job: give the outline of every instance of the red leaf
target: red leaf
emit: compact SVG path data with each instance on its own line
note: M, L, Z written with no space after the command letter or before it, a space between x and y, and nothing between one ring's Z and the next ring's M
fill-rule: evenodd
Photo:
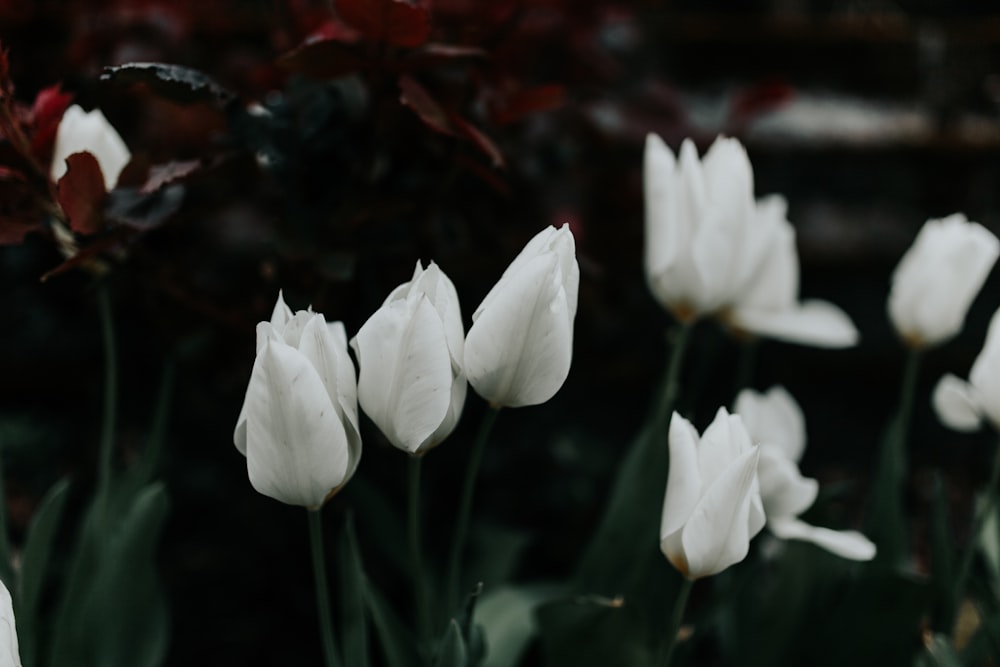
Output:
M493 118L496 123L501 125L510 123L518 120L529 114L550 110L561 106L565 100L565 89L562 85L554 84L520 90L507 97L504 103L494 110Z
M361 70L365 64L365 60L355 48L336 39L320 39L307 42L280 57L277 62L284 69L318 79L334 79Z
M337 12L343 21L357 29L369 39L397 46L414 48L422 45L427 41L430 31L430 15L428 10L423 4L412 4L404 0L337 0L336 6Z
M100 230L103 224L102 207L106 192L102 173L96 158L90 153L85 152L73 154L67 158L67 171L58 183L58 200L69 221L72 231L82 234L93 234Z
M36 97L32 110L32 118L34 126L34 133L31 140L32 150L38 157L47 158L51 153L57 130L63 114L73 100L73 94L62 92L59 84L40 90Z
M495 167L503 168L505 165L503 157L499 149L489 137L476 127L456 114L452 114L451 119L454 126L460 131L461 135L468 139L490 158Z
M489 55L483 48L469 46L438 43L428 43L419 49L408 53L405 57L398 62L399 70L410 71L429 68L439 64L457 60L486 59Z
M428 127L443 134L454 136L459 135L450 119L449 115L421 84L411 77L406 75L400 77L399 84L401 91L400 102L406 106L410 107Z

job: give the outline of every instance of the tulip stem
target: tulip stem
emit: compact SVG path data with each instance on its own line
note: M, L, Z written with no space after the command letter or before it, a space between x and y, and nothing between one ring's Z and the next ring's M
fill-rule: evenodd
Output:
M333 624L331 607L329 598L322 532L322 524L320 510L307 510L311 546L312 564L314 572L317 608L326 667L341 667L336 652L333 634Z
M416 623L420 641L425 642L430 639L431 632L427 593L424 583L424 573L421 541L420 518L420 483L422 456L409 456L408 469L408 492L409 536L414 594Z
M685 577L677 594L673 611L664 641L659 662L660 667L669 667L677 644L677 637L690 594L694 584L694 580Z
M683 322L671 332L673 340L672 347L666 373L666 377L661 392L660 399L657 406L659 420L664 424L668 424L680 387L680 376L686 351L691 338L691 332L694 328L695 322Z
M490 406L484 416L471 453L464 479L458 514L448 565L448 603L451 609L455 609L459 602L459 590L461 570L461 560L465 549L475 488L481 463L489 435L500 411L499 407Z
M97 291L104 355L104 387L102 425L99 444L98 463L98 479L95 503L99 509L98 513L99 521L103 529L107 528L109 499L112 481L114 444L116 439L116 416L118 385L117 355L116 338L109 284L105 283Z
M881 444L875 479L876 489L875 502L872 513L871 527L879 546L878 559L893 566L901 566L905 560L907 549L906 544L905 519L902 505L907 464L907 453L906 446L922 355L920 349L911 349L907 359L902 381L898 407Z
M954 591L953 598L956 611L961 599L969 573L979 537L986 521L993 509L997 485L1000 480L1000 440L995 449L991 474L986 490L985 498L974 511L971 531L968 537L954 583Z

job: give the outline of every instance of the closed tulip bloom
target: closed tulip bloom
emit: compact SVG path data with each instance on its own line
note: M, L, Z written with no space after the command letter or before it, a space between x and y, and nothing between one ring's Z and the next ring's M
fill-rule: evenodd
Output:
M735 139L719 137L699 161L693 142L685 139L676 158L658 136L650 134L646 141L644 163L645 225L645 265L647 281L656 299L683 322L706 316L720 317L729 327L751 334L822 347L845 347L857 343L858 334L852 322L839 308L825 301L798 302L799 268L794 229L786 216L787 205L780 195L754 201L752 169L744 147Z
M980 428L984 419L996 429L1000 429L1000 310L992 318L984 346L973 365L967 382L949 373L941 378L933 393L933 405L941 421L953 429L961 431L974 431Z
M75 153L89 152L96 158L104 178L106 190L110 190L115 187L121 172L131 159L130 151L120 136L100 110L96 109L86 113L77 105L72 105L65 112L58 127L54 145L51 166L51 176L54 181L58 181L67 171L66 159Z
M393 445L418 456L442 442L452 431L460 418L467 390L461 363L463 352L463 327L457 294L453 284L435 263L431 262L425 271L418 262L412 279L396 288L359 331L351 343L359 359L360 373L358 386L360 406Z
M0 581L0 667L21 667L22 663L19 654L19 647L11 595L9 591L4 584Z
M968 221L964 215L957 213L942 219L926 221L911 247L905 254L894 272L888 303L888 311L893 325L906 344L916 349L940 344L959 333L969 308L1000 254L1000 241L988 230L977 223Z
M735 412L742 417L752 440L758 443L761 451L758 469L761 496L766 516L767 527L776 537L808 541L846 559L865 561L874 557L876 550L872 542L856 531L837 531L810 525L797 517L812 506L818 493L818 482L801 474L798 465L806 445L805 421L800 406L783 387L777 386L764 393L747 390L742 391L737 398Z
M496 407L516 407L540 404L550 399L564 383L571 365L573 338L573 322L576 314L579 280L579 268L576 260L574 239L568 225L557 229L550 226L535 236L509 266L473 314L473 323L465 343L465 370L471 384L477 393Z
M348 354L346 334L341 323L327 323L321 314L301 310L293 315L280 294L271 319L257 325L257 353L245 399L234 434L235 446L246 458L250 483L260 493L285 503L317 510L353 476L361 457L361 443L357 418L357 391L353 365Z
M757 474L759 449L753 445L741 419L720 407L715 419L700 438L692 424L674 412L669 427L670 464L660 531L661 549L671 563L687 578L696 579L715 574L744 559L748 552L749 542L764 526L765 518Z

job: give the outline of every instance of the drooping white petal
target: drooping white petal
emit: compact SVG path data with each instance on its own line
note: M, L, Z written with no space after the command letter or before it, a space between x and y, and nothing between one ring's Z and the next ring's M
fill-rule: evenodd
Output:
M805 419L800 406L783 386L774 386L763 394L749 389L742 390L737 397L735 404L735 411L741 418L754 443L765 443L770 447L778 447L785 457L795 462L800 461L806 445Z
M717 479L709 485L682 531L682 541L687 563L687 571L683 573L689 578L694 579L715 574L742 560L748 552L751 536L749 522L752 483L755 478L759 449L755 447L742 454L727 467Z
M131 154L121 137L99 109L85 112L77 105L71 105L65 112L58 127L54 144L51 168L51 175L54 181L58 181L67 171L66 159L75 153L88 152L95 157L102 173L107 191L113 189L117 183L120 174L131 158Z
M572 313L561 275L557 270L559 259L551 252L535 257L491 291L477 311L478 315L466 338L464 364L469 382L480 396L497 405L513 407L539 404L549 400L563 384L569 372L572 356Z
M758 336L772 338L787 342L824 348L844 348L856 345L859 339L859 333L850 318L838 307L828 302L820 300L808 300L784 310L779 311L749 307L738 307L730 313L731 323L737 328Z
M269 341L255 362L247 392L246 453L250 482L258 492L285 503L313 508L320 506L329 492L343 482L348 466L348 451L345 432L319 375L305 356L294 348L276 341Z
M934 390L932 397L932 403L936 413L943 423L955 430L966 432L977 431L982 425L982 407L976 398L974 388L966 382L951 374L947 374L940 379Z
M670 421L668 438L670 455L668 477L661 521L661 541L679 532L690 516L696 506L702 491L701 475L698 466L698 433L690 422L674 412Z
M796 463L784 457L780 451L774 452L766 443L761 445L761 452L758 470L761 496L766 516L770 518L797 516L808 509L817 497L819 486L817 480L803 477Z
M744 241L739 263L739 271L734 278L738 295L735 299L735 308L750 308L764 310L784 310L793 307L798 297L799 283L799 268L794 229L786 218L787 204L784 198L777 194L760 199L756 204L752 227L745 228Z
M784 539L795 539L810 542L840 557L857 561L870 561L876 554L876 547L867 537L855 531L836 531L825 528L813 526L795 518L782 517L768 519L768 528L778 537Z
M404 300L396 300L381 306L362 327L352 342L359 359L360 371L358 394L360 406L394 446L414 454L442 423L450 407L452 380L451 360L441 319L425 295L415 294Z

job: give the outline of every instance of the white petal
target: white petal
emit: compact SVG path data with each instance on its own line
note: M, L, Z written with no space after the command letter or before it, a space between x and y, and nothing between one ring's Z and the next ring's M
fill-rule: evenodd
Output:
M673 263L678 247L678 225L683 224L677 217L671 214L671 197L675 195L676 189L675 185L677 164L672 152L656 134L647 134L644 152L643 177L645 208L645 260L647 275L654 276L665 270Z
M783 386L773 386L765 394L749 389L742 390L738 396L735 405L735 412L740 415L753 442L758 444L765 443L772 447L778 447L785 457L795 462L800 461L806 445L806 436L805 421L801 408L788 391Z
M269 341L258 356L253 369L247 395L247 429L246 450L250 482L257 491L285 503L312 508L320 506L329 492L343 482L348 464L348 450L344 430L319 375L305 356L293 348L277 341Z
M702 491L701 476L698 467L698 456L697 452L698 434L690 422L674 412L670 421L668 438L670 455L667 483L661 521L661 541L679 531L687 521L696 506Z
M394 446L414 454L445 420L451 401L452 367L443 324L427 297L422 294L413 294L405 300L392 301L379 308L365 324L352 342L358 355L360 368L358 394L361 407Z
M870 561L876 554L876 547L867 537L855 531L836 531L825 528L812 526L798 519L792 518L768 519L768 527L776 536L785 539L795 539L810 542L842 558L858 561Z
M51 175L54 181L58 181L67 171L66 159L73 154L80 152L89 152L95 157L103 175L106 189L110 190L114 188L121 172L131 158L130 152L118 133L99 109L85 112L77 105L73 105L65 111L58 127L54 144L51 168Z
M742 271L738 276L736 307L770 310L783 310L793 307L798 297L799 283L799 267L794 228L786 218L787 203L782 196L774 195L757 201L752 228L747 227L740 259Z
M856 345L859 338L858 331L848 316L839 308L831 303L819 300L808 300L782 311L742 307L738 307L731 313L732 323L738 328L756 335L799 344L825 348L844 348Z
M271 316L270 323L279 334L283 330L285 325L293 316L291 309L289 308L283 298L283 291L279 289L279 294Z
M708 486L731 465L732 461L751 448L752 442L739 415L730 415L723 406L717 412L716 417L703 434L698 449L699 467L702 484Z
M689 578L694 579L715 574L744 559L749 550L750 531L749 520L752 484L756 476L759 449L755 447L740 456L710 485L693 512L682 532L682 541L687 563L687 572L682 572Z
M569 372L572 356L572 323L571 310L558 268L560 260L554 253L545 253L534 258L504 282L503 289L494 289L477 311L479 315L468 333L465 346L465 370L470 383L480 396L497 405L514 407L539 404L549 400L561 387Z
M976 431L981 427L982 417L982 408L976 398L974 389L967 383L953 375L947 374L940 379L934 390L932 397L932 403L936 413L943 423L955 430L966 432Z
M817 480L803 477L796 463L784 457L781 452L775 452L767 445L762 445L758 473L760 485L760 493L767 517L788 517L797 516L808 509L816 499L819 487Z
M19 652L19 646L11 594L5 585L0 581L0 623L2 627L0 631L0 667L22 667Z

